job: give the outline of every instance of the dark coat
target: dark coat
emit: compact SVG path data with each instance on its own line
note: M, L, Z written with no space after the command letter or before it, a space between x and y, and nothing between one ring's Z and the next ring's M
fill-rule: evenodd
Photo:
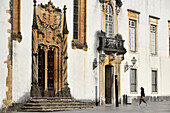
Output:
M141 90L141 97L144 96L145 98L145 95L144 90Z

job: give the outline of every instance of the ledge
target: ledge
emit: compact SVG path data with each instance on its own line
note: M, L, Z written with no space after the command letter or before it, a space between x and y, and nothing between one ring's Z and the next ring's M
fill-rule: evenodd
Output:
M140 14L141 13L135 10L128 9L126 10L134 13Z
M18 32L18 34L14 33L12 35L12 39L18 41L20 43L22 41L22 37L21 32Z
M156 16L149 15L150 18L159 19L157 20L161 19L158 17L154 17Z
M77 40L72 40L72 45L71 43L72 49L84 49L82 50L87 51L87 47L88 48L86 41L84 44Z

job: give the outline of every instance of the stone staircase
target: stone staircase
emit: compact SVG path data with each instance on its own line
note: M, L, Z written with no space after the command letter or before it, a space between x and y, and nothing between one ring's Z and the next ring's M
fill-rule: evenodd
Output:
M93 108L94 104L95 106L94 102L82 102L71 99L73 98L67 97L43 97L41 98L32 98L19 109L18 110L18 111L27 112L44 112L61 111L65 111L78 109L89 108Z

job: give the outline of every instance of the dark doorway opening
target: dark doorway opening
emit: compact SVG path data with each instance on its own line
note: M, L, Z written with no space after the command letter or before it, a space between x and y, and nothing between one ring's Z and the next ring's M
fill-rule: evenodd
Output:
M38 56L38 83L40 90L42 97L43 95L43 93L45 89L45 54L44 50L39 47Z
M106 104L111 104L112 95L112 91L113 79L113 66L109 65L106 65L105 68L105 94Z
M47 55L46 57L44 50L39 47L38 56L38 86L39 86L42 97L47 96L51 97L55 96L54 85L54 50L53 52L52 48L49 48L48 52L46 53ZM45 89L45 85L47 85L47 89ZM47 77L46 75L47 73Z
M50 50L48 52L48 75L47 80L48 84L47 82L48 86L48 95L51 96L49 97L54 96L54 52L51 47Z

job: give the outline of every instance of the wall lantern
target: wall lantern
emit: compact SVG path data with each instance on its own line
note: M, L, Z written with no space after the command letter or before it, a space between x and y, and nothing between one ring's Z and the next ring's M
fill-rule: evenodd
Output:
M99 63L102 64L104 62L105 58L105 54L100 54L99 57ZM93 70L97 67L98 63L96 58L94 58L93 65Z
M134 66L136 63L137 61L134 56L131 61L132 63L132 65L128 65L127 61L124 66L124 72L126 72L129 68Z

